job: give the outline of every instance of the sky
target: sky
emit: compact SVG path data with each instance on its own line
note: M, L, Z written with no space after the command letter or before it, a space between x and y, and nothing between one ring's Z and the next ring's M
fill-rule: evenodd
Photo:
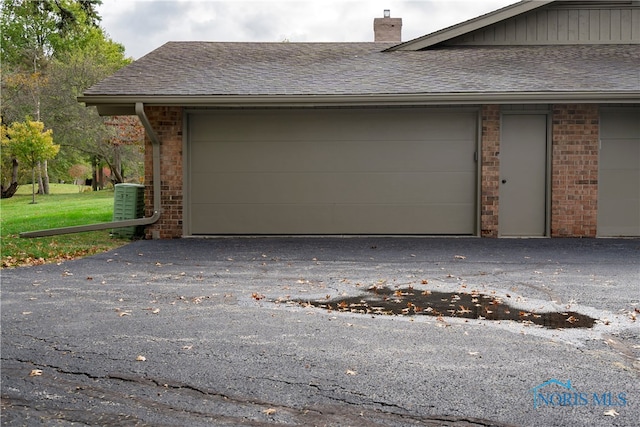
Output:
M279 42L364 42L373 41L373 18L382 17L384 9L390 9L391 17L403 19L402 41L407 41L514 3L519 0L268 0L104 0L98 10L102 18L102 26L112 40L125 46L127 56L137 59L169 41Z

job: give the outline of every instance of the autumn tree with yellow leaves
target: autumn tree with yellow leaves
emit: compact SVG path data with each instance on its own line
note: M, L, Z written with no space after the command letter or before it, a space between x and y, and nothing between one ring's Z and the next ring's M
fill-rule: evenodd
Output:
M57 155L60 149L59 145L54 144L53 139L52 130L44 130L44 123L27 119L23 122L13 122L10 126L6 127L2 124L2 148L8 150L11 155L27 166L31 168L32 172L32 204L36 203L35 196L36 168L40 166L44 161L52 159Z

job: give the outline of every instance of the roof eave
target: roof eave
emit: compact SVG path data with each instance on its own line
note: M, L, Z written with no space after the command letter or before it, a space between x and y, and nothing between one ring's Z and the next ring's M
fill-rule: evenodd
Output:
M469 20L417 38L386 49L385 51L407 50L412 51L423 49L471 32L541 7L553 2L554 0L524 0L519 2Z
M589 91L575 92L493 92L471 93L430 93L351 95L256 95L176 96L141 96L87 95L79 97L78 101L90 106L96 106L100 115L135 115L135 103L142 103L148 106L178 106L190 108L207 107L320 107L343 106L401 106L434 105L505 104L586 103L640 103L640 91Z

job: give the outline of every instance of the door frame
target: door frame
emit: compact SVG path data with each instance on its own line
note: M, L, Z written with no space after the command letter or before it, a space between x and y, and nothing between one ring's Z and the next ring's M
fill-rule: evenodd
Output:
M503 236L500 231L500 199L499 201L500 194L498 191L498 238L524 238L537 237L546 238L551 237L551 225L552 181L552 152L553 148L552 139L552 111L548 105L540 106L512 106L510 105L502 107L500 115L500 145L503 141L503 117L509 115L540 115L545 116L546 128L546 141L545 148L546 152L545 161L545 203L544 212L545 220L543 236ZM498 188L501 188L500 183L501 164L502 160L500 157L500 163L498 179Z

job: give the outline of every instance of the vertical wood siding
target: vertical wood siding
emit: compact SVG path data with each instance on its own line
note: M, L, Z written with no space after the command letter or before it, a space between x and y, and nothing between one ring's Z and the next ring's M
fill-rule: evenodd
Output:
M534 11L465 35L454 39L448 44L455 45L518 45L551 44L615 44L636 43L640 42L640 6L631 6L626 8L583 8L579 9L569 8L551 8Z

